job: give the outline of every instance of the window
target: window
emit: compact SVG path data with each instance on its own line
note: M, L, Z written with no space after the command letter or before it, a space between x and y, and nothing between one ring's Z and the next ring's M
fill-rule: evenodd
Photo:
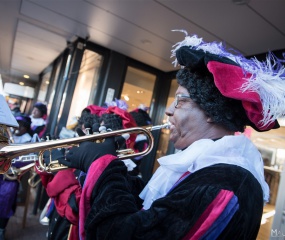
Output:
M50 83L51 71L49 71L44 74L43 74L42 78L42 82L40 87L37 101L40 102L44 102L46 101L46 97L49 84Z
M80 116L82 111L86 106L90 105L94 100L90 98L92 91L96 91L98 79L101 67L103 61L103 57L97 53L90 50L85 50L81 64L79 73L76 84L75 90L73 96L69 114L67 122L67 126L74 118ZM64 92L63 100L64 102L64 97L69 93ZM59 114L61 117L62 108ZM62 102L62 106L64 105ZM94 94L91 95L94 96Z
M160 135L158 148L156 154L156 158L154 159L157 159L168 154L172 154L175 150L173 144L169 142L169 129L162 129ZM167 109L171 104L174 100L175 96L175 93L178 87L178 83L177 83L176 79L173 79L171 83L171 85L168 97L166 108ZM154 165L153 172L159 167L159 164L156 160ZM166 123L168 120L168 116L167 118L166 114L163 120L163 123Z
M61 67L62 63L62 57L60 61L55 67L56 67L56 70L54 78L52 83L50 92L51 92L49 98L47 106L48 112L48 116L50 115L50 111L52 106L55 94L58 80Z
M128 67L126 77L121 95L121 99L126 101L129 107L127 111L131 111L137 108L142 104L146 107L150 107L151 103L154 86L155 85L156 75L131 67Z

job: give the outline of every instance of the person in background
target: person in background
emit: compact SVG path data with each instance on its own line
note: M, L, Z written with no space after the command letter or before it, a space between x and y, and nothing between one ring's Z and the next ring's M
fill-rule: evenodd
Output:
M47 107L45 104L38 102L33 107L32 113L31 113L30 117L32 122L31 127L33 134L37 133L39 137L41 138L44 136L46 128L47 120Z
M48 195L50 198L40 220L43 225L48 225L47 240L62 240L66 239L70 240L79 239L78 220L79 209L78 206L78 202L80 198L81 190L81 186L83 185L86 175L79 170L71 169L64 170L58 173L52 174L37 171L40 176L43 185L46 190ZM85 135L83 134L88 131L92 135L92 125L100 125L100 116L106 109L94 105L90 105L82 110L81 115L78 119L74 127L75 133L80 128L80 134ZM52 151L52 160L63 158L65 153L65 149L58 150L56 149ZM65 206L58 206L59 198L66 198L69 200L63 204ZM50 158L49 153L47 150L44 155L45 160ZM69 211L73 212L73 216L69 215ZM57 188L53 188L56 184Z
M49 173L41 172L36 170L42 179L42 183L51 199L48 209L47 214L49 221L48 240L67 239L79 239L79 218L81 206L79 204L81 201L82 187L85 183L86 172L75 169L62 170L54 175ZM91 105L84 108L78 121L79 128L77 130L79 136L82 136L86 134L99 133L99 129L102 125L103 129L116 130L136 126L135 122L128 112L115 106L111 106L106 108L94 105ZM52 159L64 159L64 151L55 149L52 153ZM118 139L118 145L126 142ZM87 149L90 142L85 142L84 144ZM128 146L133 145L127 139ZM45 155L45 159L49 159L49 155Z
M140 103L139 107L130 112L131 115L134 119L138 127L146 127L152 124L152 121L148 113L148 109L145 105L141 104ZM136 137L134 148L136 152L141 152L145 150L148 147L149 143L147 137L143 134L138 134ZM136 166L129 174L141 176L140 165L141 161L143 161L143 157L139 156L132 159L135 162Z
M92 127L95 123L96 124L100 125L100 116L104 113L106 109L95 105L90 105L88 106L82 110L80 118L78 120L78 124L77 128L83 129L82 130L86 133L88 132L86 131L90 130L90 134L92 131Z
M46 190L48 195L50 198L46 205L43 213L42 211L40 222L44 225L48 225L47 240L61 240L68 239L70 240L79 239L77 216L79 211L78 206L79 197L81 193L81 186L84 182L85 174L81 174L81 170L72 169L64 170L58 173L52 174L41 172L36 169L37 173L40 175L43 185ZM94 124L99 124L99 116L95 114L91 114L91 111L88 106L82 110L81 115L78 119L74 127L75 128L80 129L85 133L86 128L90 129L89 133L93 133L91 129ZM65 149L54 149L52 152L52 160L63 158L65 153ZM58 206L57 204L59 196L63 198L66 197L69 199L64 206ZM69 211L73 212L75 217L65 216L65 212ZM44 159L49 159L50 154L47 150L44 154ZM95 109L95 104L90 107ZM54 188L55 184L58 187Z
M9 99L8 101L8 105L14 117L22 115L20 108L19 102L14 100Z
M80 214L81 239L189 239L256 239L259 230L264 205L269 199L269 187L265 181L262 157L255 145L245 135L235 135L236 131L243 132L248 125L259 131L267 131L280 127L276 119L285 114L285 67L271 53L265 63L254 59L247 59L241 55L235 55L229 52L222 43L207 43L195 35L190 36L183 30L186 35L184 40L174 45L171 55L176 58L173 64L182 66L176 76L178 84L174 100L165 112L170 122L170 138L178 152L162 157L158 160L160 165L144 188L140 188L138 177L130 177L124 164L115 154L116 148L114 141L109 140L99 144L90 143L71 148L65 159L61 159L60 163L85 171L87 174L81 197L87 200L82 207Z
M130 113L135 120L138 126L143 126L148 127L146 126L152 125L152 121L149 115L148 110L149 112L149 107L147 107L143 104L140 104L137 108L132 111L130 111Z
M13 180L5 179L5 175L1 174L0 177L0 240L5 240L5 230L9 220L11 216L15 213L17 201L17 193L19 188L19 184L20 184L18 180ZM29 116L21 115L23 116L17 116L16 119L20 127L14 129L13 136L14 143L19 144L29 143L32 139L31 134L31 120ZM23 165L17 166L17 162L12 164L12 166L21 167Z
M21 116L17 116L16 119L19 125L19 127L14 129L13 135L13 139L15 143L24 143L31 142L32 138L31 122L31 118L29 116L23 115L19 115Z
M128 106L127 102L121 99L114 98L116 99L114 101L106 102L105 103L103 107L105 108L112 107L119 107L117 108L121 109L125 111L128 111Z

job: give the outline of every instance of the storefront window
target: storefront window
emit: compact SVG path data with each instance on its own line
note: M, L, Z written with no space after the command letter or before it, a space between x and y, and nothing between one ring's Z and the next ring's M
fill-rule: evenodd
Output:
M166 109L171 105L175 98L175 94L178 87L178 83L177 83L176 79L173 79L171 83L171 85L169 93L167 102ZM166 114L163 121L163 123L166 123L168 120Z
M56 72L52 83L50 84L52 84L51 89L51 93L49 97L47 108L48 108L48 116L50 113L50 111L53 103L54 97L56 90L56 88L58 80L61 67L62 63L62 59L56 66Z
M121 95L121 99L126 101L128 105L128 110L131 111L137 108L141 105L143 105L146 107L150 107L154 87L156 78L156 75L154 75L145 71L140 70L132 67L128 67L126 77Z
M169 129L162 129L161 132L159 140L158 148L156 154L156 159L160 158L161 157L174 152L175 150L173 146L169 141ZM176 79L173 79L171 83L171 87L170 89L166 107L167 108L171 105L174 100L176 89L177 91L178 85ZM155 166L154 164L153 173L157 169L159 165L157 161L155 161ZM165 115L163 122L165 123L168 121L168 117Z
M46 101L46 97L49 84L50 83L51 71L49 71L45 73L42 78L42 82L40 87L37 101L40 102L44 102Z
M90 50L85 50L84 52L76 85L73 95L72 101L68 118L67 125L74 120L75 117L80 117L82 110L93 102L92 96L94 96L93 92L96 91L98 79L102 64L103 60L103 56L97 53ZM64 104L64 100L67 93L65 91L62 102L62 107ZM61 116L62 108L60 110L59 116Z

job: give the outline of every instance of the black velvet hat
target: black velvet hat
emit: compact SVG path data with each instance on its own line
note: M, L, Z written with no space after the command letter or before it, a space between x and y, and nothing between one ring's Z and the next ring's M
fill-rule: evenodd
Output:
M247 59L242 55L233 50L227 50L223 43L219 42L205 42L200 38L195 35L189 36L187 32L183 30L177 30L185 33L186 36L184 40L175 44L172 51L172 56L177 59L173 62L175 66L179 65L183 68L189 68L191 72L200 71L207 71L213 75L214 83L217 88L223 96L231 99L240 100L252 127L258 131L267 131L271 129L280 127L276 119L285 115L285 69L283 64L285 60L278 59L271 53L268 54L266 61L260 62L255 58Z
M35 104L34 107L38 109L39 109L40 113L41 111L42 116L46 115L47 113L47 106L44 104L39 102Z

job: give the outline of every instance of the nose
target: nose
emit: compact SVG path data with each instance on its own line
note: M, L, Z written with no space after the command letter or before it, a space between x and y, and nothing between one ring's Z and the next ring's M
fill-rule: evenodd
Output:
M168 116L173 116L174 110L175 109L174 106L174 100L169 107L165 110L165 114Z

